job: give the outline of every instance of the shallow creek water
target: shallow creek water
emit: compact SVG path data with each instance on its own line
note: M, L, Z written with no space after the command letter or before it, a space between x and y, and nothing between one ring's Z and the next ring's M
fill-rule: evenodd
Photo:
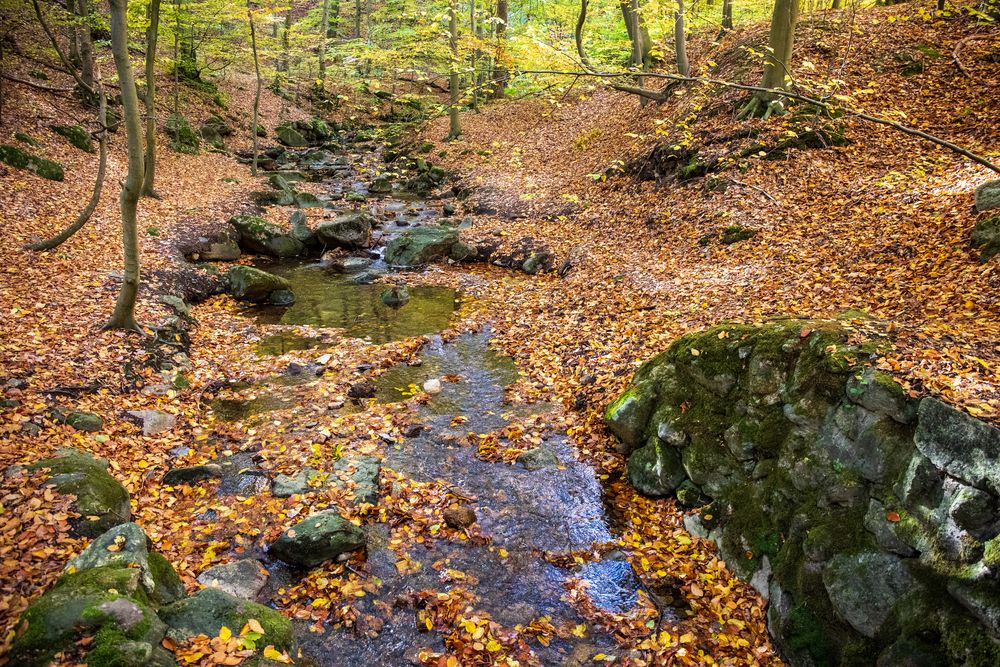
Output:
M437 335L420 351L420 366L399 365L377 378L377 402L402 401L427 379L455 375L460 380L443 382L441 392L415 408L425 428L419 435L390 446L382 466L419 481L441 480L470 500L482 532L491 538L493 548L468 542L436 540L432 546L414 545L406 555L421 567L402 575L395 566L401 555L388 547L391 529L388 525L368 525L367 573L381 580L379 594L360 601L386 622L376 638L360 636L348 630L315 634L303 622L298 633L306 664L334 667L411 665L419 649L443 650L439 634L419 628L414 608L402 602L409 593L426 589L445 591L451 586L432 565L446 559L448 568L466 574L460 585L479 596L475 606L504 626L527 625L540 617L549 617L554 625L584 623L568 602L566 585L572 578L586 582L588 594L598 606L612 612L626 612L637 603L640 584L623 554L613 550L600 560L570 569L551 565L542 558L541 551L568 552L616 540L614 521L605 505L601 485L590 465L577 459L564 434L549 433L545 445L560 461L537 470L479 459L475 448L459 442L467 432L487 433L504 427L511 419L558 408L550 405L516 406L507 402L504 388L519 377L513 361L492 349L489 330L444 343ZM335 328L375 344L438 332L447 326L459 296L452 290L410 285L411 300L400 309L381 304L382 285L356 285L311 263L262 263L261 268L285 276L292 284L297 303L287 309L259 308L247 312L261 323ZM589 625L585 638L553 639L548 646L530 643L542 665L588 664L596 652L615 653L614 638ZM274 379L259 386L252 401L216 400L212 407L220 418L240 420L293 405L284 392L289 383ZM426 219L428 208L403 198L388 198L371 205L387 237L399 230L394 221L405 215ZM279 355L291 350L323 346L322 340L283 330L265 336L258 348L261 353ZM295 573L260 553L272 575L271 588L293 582ZM241 469L244 480L231 482L231 487L266 493ZM454 417L467 420L454 427Z

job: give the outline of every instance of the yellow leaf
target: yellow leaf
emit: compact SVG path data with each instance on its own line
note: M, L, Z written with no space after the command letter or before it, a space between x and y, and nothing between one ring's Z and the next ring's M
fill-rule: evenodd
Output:
M232 631L226 626L221 626L219 633L219 638L223 641L228 641L232 636Z

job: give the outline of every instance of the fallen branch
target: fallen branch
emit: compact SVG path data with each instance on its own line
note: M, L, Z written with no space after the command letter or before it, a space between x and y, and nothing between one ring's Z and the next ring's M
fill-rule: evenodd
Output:
M63 93L71 93L73 88L63 88L43 85L5 73L0 73L0 78L16 83L22 84L44 92Z
M960 51L966 43L982 38L984 36L978 35L972 35L959 40L956 44L952 52L952 60L961 74L971 79L971 75L960 60Z
M866 121L887 126L909 135L921 138L965 157L980 165L1000 175L1000 168L983 157L946 140L900 123L814 98L782 89L740 84L722 80L703 77L686 77L681 75L658 73L643 73L643 77L665 79L678 82L695 83L719 86L752 92L768 93L812 104L830 111L836 111L859 118ZM617 78L634 76L632 73L610 73L579 71L541 70L520 70L519 74L557 75L566 76L587 76L601 78Z
M772 202L780 207L780 203L769 193L762 188L733 178L727 178L726 180L731 183L738 186L752 189L762 194Z

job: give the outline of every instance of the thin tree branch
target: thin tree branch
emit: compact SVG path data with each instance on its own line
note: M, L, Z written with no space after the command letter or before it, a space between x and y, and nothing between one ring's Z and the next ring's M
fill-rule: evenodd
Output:
M890 127L903 133L921 138L965 157L980 165L1000 174L1000 167L990 162L985 158L944 139L894 121L869 114L783 89L740 84L717 79L701 77L687 77L673 74L655 73L643 73L645 77L665 79L673 81L714 85L746 91L768 93L793 99L816 105L830 111L836 111L856 117L866 121ZM537 74L571 76L588 76L602 78L617 78L633 76L631 73L608 73L550 70L520 70L520 74Z
M5 73L0 73L0 78L13 82L28 86L35 89L46 92L61 93L68 93L72 92L72 88L62 88L43 85Z

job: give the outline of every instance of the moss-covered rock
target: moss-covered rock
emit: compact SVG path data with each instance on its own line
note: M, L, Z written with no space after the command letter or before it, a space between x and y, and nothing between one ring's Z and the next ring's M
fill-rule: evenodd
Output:
M1000 597L984 587L983 574L1000 564L1000 526L994 513L1000 505L1000 479L992 462L1000 457L1000 431L933 398L913 399L890 377L870 368L883 346L879 341L855 343L846 320L827 321L780 319L758 325L726 324L683 336L637 371L630 384L606 409L605 420L627 455L629 478L639 490L653 496L673 491L682 502L711 501L711 524L689 518L684 525L716 541L727 564L771 600L767 621L778 646L793 665L897 664L993 664L1000 651ZM932 637L940 637L940 651L926 648ZM922 663L930 656L945 656L942 663Z
M237 299L260 303L268 301L273 293L285 290L290 291L292 285L285 279L249 266L234 266L227 272L230 288L230 293Z
M166 125L167 134L172 140L171 146L174 151L186 154L197 154L199 149L200 143L199 137L185 117L177 114L172 114L168 119Z
M458 231L454 228L440 225L425 225L405 232L394 238L388 244L385 251L385 260L390 266L411 267L423 265L445 257L449 254L451 248L459 239Z
M41 177L50 180L60 181L64 180L64 169L59 163L30 154L15 146L4 144L0 146L0 162L16 168L29 170Z
M41 143L39 141L27 134L22 132L15 132L14 137L17 140L21 142L29 145L36 148L41 147Z
M1000 252L1000 216L993 216L977 223L971 235L970 242L973 247L981 249L980 260L985 263Z
M370 236L374 220L370 215L364 212L344 214L330 221L323 222L314 231L316 239L322 246L353 249L369 246Z
M96 538L80 555L69 561L66 567L66 572L71 573L108 567L130 568L141 574L139 582L143 589L147 598L157 604L167 603L182 597L185 591L177 573L170 564L162 555L150 551L150 540L137 523L125 523L109 530Z
M305 249L303 243L293 236L286 230L260 217L249 215L236 215L228 221L239 234L239 246L246 251L270 255L277 257L292 257L303 253Z
M94 537L115 526L129 521L131 517L129 495L123 486L108 472L109 464L105 459L96 459L87 453L77 450L61 450L56 457L42 460L26 467L30 471L40 471L47 469L47 483L51 485L61 494L74 496L73 507L81 518L74 520L74 530L83 536Z
M92 138L89 132L79 125L49 125L50 129L57 134L69 140L72 145L81 150L91 153L95 152Z
M218 636L222 627L227 627L236 634L251 619L256 620L265 631L257 644L262 647L268 645L284 651L292 650L295 644L291 622L280 613L266 606L238 598L217 588L206 588L189 597L160 609L159 615L168 627L166 635L178 642L200 634L212 637Z
M139 570L110 565L65 575L48 591L25 611L18 625L10 656L11 664L27 667L46 667L56 653L66 651L72 654L78 651L86 653L86 662L91 665L147 665L167 629L156 615L143 590ZM85 638L93 638L80 649L76 643ZM136 655L145 658L147 662L135 661Z
M292 565L305 568L311 568L339 556L359 549L365 546L365 535L359 528L338 514L336 510L326 510L312 514L285 531L270 545L270 554Z

